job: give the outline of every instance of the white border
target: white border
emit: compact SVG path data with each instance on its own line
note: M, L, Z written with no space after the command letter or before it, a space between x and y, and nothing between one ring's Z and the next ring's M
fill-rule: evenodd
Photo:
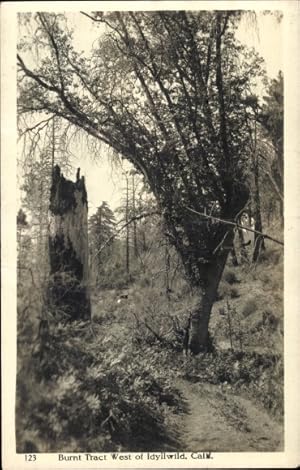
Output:
M99 461L92 464L87 462L60 462L57 454L37 454L38 458L36 463L24 463L24 455L15 453L15 433L14 419L16 363L16 245L15 223L17 210L16 203L16 70L15 62L16 30L15 14L19 11L78 11L83 8L82 2L3 2L1 8L1 196L2 218L1 229L2 251L2 418L2 433L3 468L112 468L209 468L293 468L300 464L300 436L299 427L300 419L299 398L300 382L299 369L300 311L299 294L300 290L299 249L300 232L299 227L300 183L299 134L300 130L299 107L299 46L300 42L299 25L299 0L284 1L170 1L84 2L84 10L124 10L191 9L230 9L283 10L285 17L284 47L285 65L284 69L285 85L285 386L285 451L277 453L213 453L213 460L179 460L172 466L169 459L153 463L148 460L136 460L133 453L130 461L113 461L110 456L103 462Z

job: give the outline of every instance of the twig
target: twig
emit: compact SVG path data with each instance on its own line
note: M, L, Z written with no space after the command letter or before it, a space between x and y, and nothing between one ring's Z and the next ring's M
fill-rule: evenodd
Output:
M235 221L237 222L241 214L246 211L247 206L248 208L249 202L248 200L247 202L243 208L239 211L235 217Z
M209 215L212 215L213 210L216 204L216 202L214 201L210 211Z
M146 321L143 322L143 323L148 330L152 333L157 340L163 344L166 344L166 340L162 337L156 332L152 329Z
M28 127L23 131L19 137L20 140L24 134L28 132L31 132L35 130L41 126L43 124L45 124L42 129L38 129L41 130L56 116L54 115L53 114L50 118L43 120L39 122L33 126L32 127Z
M110 422L112 420L116 422L117 422L115 417L111 409L109 412L109 414L105 420L101 423L100 427L103 428L104 428L105 424Z
M222 245L224 242L228 234L228 231L227 231L221 241L214 250L213 253L214 255Z

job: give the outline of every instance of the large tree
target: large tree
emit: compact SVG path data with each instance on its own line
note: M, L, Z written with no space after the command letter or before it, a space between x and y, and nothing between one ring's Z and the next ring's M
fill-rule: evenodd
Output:
M19 96L18 105L20 113L37 112L58 115L105 143L131 162L146 178L162 212L169 239L180 255L189 281L199 291L199 302L192 317L190 340L190 350L195 353L207 349L209 343L208 326L211 309L228 254L232 247L233 234L232 226L198 217L190 209L202 213L206 211L212 215L232 221L247 203L249 193L244 172L245 164L251 152L251 144L245 118L246 108L245 99L251 92L252 83L260 72L261 62L257 56L237 42L235 31L240 14L232 11L160 11L154 12L114 12L85 14L86 18L102 26L92 56L87 58L75 51L65 17L61 15L38 13L30 20L36 24L35 44L41 51L36 67L28 64L23 40L18 56L19 80Z

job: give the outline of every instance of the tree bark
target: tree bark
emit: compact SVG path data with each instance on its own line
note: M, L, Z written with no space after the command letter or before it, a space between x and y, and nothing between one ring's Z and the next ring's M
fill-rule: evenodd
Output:
M136 195L135 178L133 173L132 178L132 216L133 218L136 216ZM134 218L133 222L133 235L134 255L136 259L138 256L138 252L137 233L137 222Z
M98 260L97 261L97 271L96 278L97 284L100 280L101 276L100 277L101 265L101 261L102 256L101 255L101 251L98 251L97 256ZM100 206L99 209L99 232L101 238L102 226L102 206Z
M231 252L231 256L232 264L235 268L236 267L239 265L237 256L234 244L233 242L233 246Z
M129 223L126 227L126 271L127 277L129 280L130 270L130 245L129 247L130 241L130 232ZM129 184L128 177L126 174L126 213L125 215L127 224L129 221Z
M53 176L50 197L50 217L49 249L50 275L48 289L48 304L54 314L59 313L68 320L86 320L91 318L91 311L88 284L88 245L87 204L87 195L84 181L84 177L79 178L79 169L77 173L77 179L75 183L65 179L57 164L53 170Z
M170 300L170 282L169 278L170 266L170 253L167 244L165 246L165 290L167 299Z
M185 236L181 237L179 231L173 228L174 236L170 236L170 241L174 244L181 257L186 274L189 282L194 291L198 292L199 300L192 313L188 345L189 349L192 354L209 351L211 346L209 334L209 323L212 306L217 296L217 291L228 255L231 251L233 246L234 232L234 228L217 221L211 221L204 218L196 220L191 215L189 211L183 212L176 214L178 226L180 223L184 228ZM227 210L221 213L220 217L225 217L229 220L234 220L234 215ZM166 219L169 230L173 230L171 224L168 225L168 219ZM240 211L242 207L237 207L234 212ZM241 196L240 200L245 206L245 202ZM165 211L165 218L169 215Z
M209 351L210 347L209 328L208 330L211 311L214 302L216 298L218 288L228 255L228 250L224 250L222 254L203 269L203 272L201 277L202 287L200 289L199 301L192 315L190 328L189 343L189 349L192 354L196 354Z
M255 213L254 218L255 216L255 230L261 232L262 232L262 228L261 207L260 199L259 176L259 169L257 155L254 166L254 176L255 192L254 197ZM264 240L261 236L255 233L254 237L254 241L253 262L257 262L259 255L261 249L265 249ZM251 218L250 221L251 223Z

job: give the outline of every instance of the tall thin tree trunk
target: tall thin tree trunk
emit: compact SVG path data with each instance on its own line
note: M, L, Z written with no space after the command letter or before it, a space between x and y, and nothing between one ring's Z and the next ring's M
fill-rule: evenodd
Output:
M145 225L144 227L143 225L141 234L142 240L142 250L145 252L147 249L147 242L146 238Z
M254 210L255 226L255 230L262 232L262 228L261 207L260 199L259 176L259 159L257 149L257 113L255 109L255 117L254 140L253 165L254 169ZM254 241L253 262L256 262L258 258L261 249L265 249L264 240L255 232ZM251 217L250 219L250 225L251 223Z
M126 223L128 224L126 228L126 271L127 277L129 277L130 271L130 245L129 247L130 241L130 230L128 222L129 222L129 184L128 177L126 174L126 216L125 214L126 219Z
M254 207L255 229L257 231L262 232L262 228L261 207L260 199L259 176L259 170L257 156L254 167L254 182L255 186L254 203ZM261 249L265 249L264 240L255 232L254 240L253 262L256 262L258 258ZM251 224L251 218L250 221Z
M136 258L138 257L138 253L137 234L137 222L135 219L133 222L133 240L134 250L134 254ZM135 182L134 173L132 176L132 217L135 217L136 215L136 203L135 199L136 195L135 193L136 191L135 186Z
M233 245L231 252L231 257L233 266L237 267L239 265L236 252L234 244Z
M90 301L88 283L88 249L87 198L84 177L79 178L79 169L77 173L77 179L75 183L64 178L57 164L53 171L53 177L50 195L50 219L49 244L50 278L48 288L48 304L53 313L60 312L67 320L85 320L91 317Z
M284 155L283 138L279 145L278 152L277 150L278 170L280 178L280 186L281 192L284 198ZM280 214L281 226L283 229L284 225L284 204L283 199L280 199Z
M55 117L53 117L52 128L52 156L51 167L52 173L54 169L55 157Z
M37 218L38 224L38 230L36 250L36 258L38 261L39 281L41 280L42 275L45 268L45 264L44 264L46 252L46 241L44 237L46 236L44 222L45 224L45 207L43 207L43 199L44 191L43 178L41 178L40 183L39 189L40 197L39 206L39 210Z
M284 205L283 200L280 200L279 202L279 206L280 222L281 228L285 227L284 226Z
M96 278L97 282L98 282L100 278L101 264L101 243L99 247L98 246L97 259L97 269ZM101 240L102 222L102 206L100 206L99 209L99 230L100 238Z
M238 231L238 235L240 244L243 245L245 242L244 236L243 229L242 230L239 226L237 230ZM242 218L239 218L238 222L240 226L241 224L242 226Z
M249 260L247 250L244 245L245 245L245 243L244 234L242 229L238 227L237 229L240 246L241 262ZM240 226L241 224L242 226L242 217L240 217L238 221Z
M19 227L19 229L17 225L17 245L19 250L17 262L18 274L18 280L20 280L21 270L20 266L22 261L23 252L22 243L22 226Z
M167 299L170 300L170 282L169 278L170 266L170 254L167 243L165 246L165 286Z

